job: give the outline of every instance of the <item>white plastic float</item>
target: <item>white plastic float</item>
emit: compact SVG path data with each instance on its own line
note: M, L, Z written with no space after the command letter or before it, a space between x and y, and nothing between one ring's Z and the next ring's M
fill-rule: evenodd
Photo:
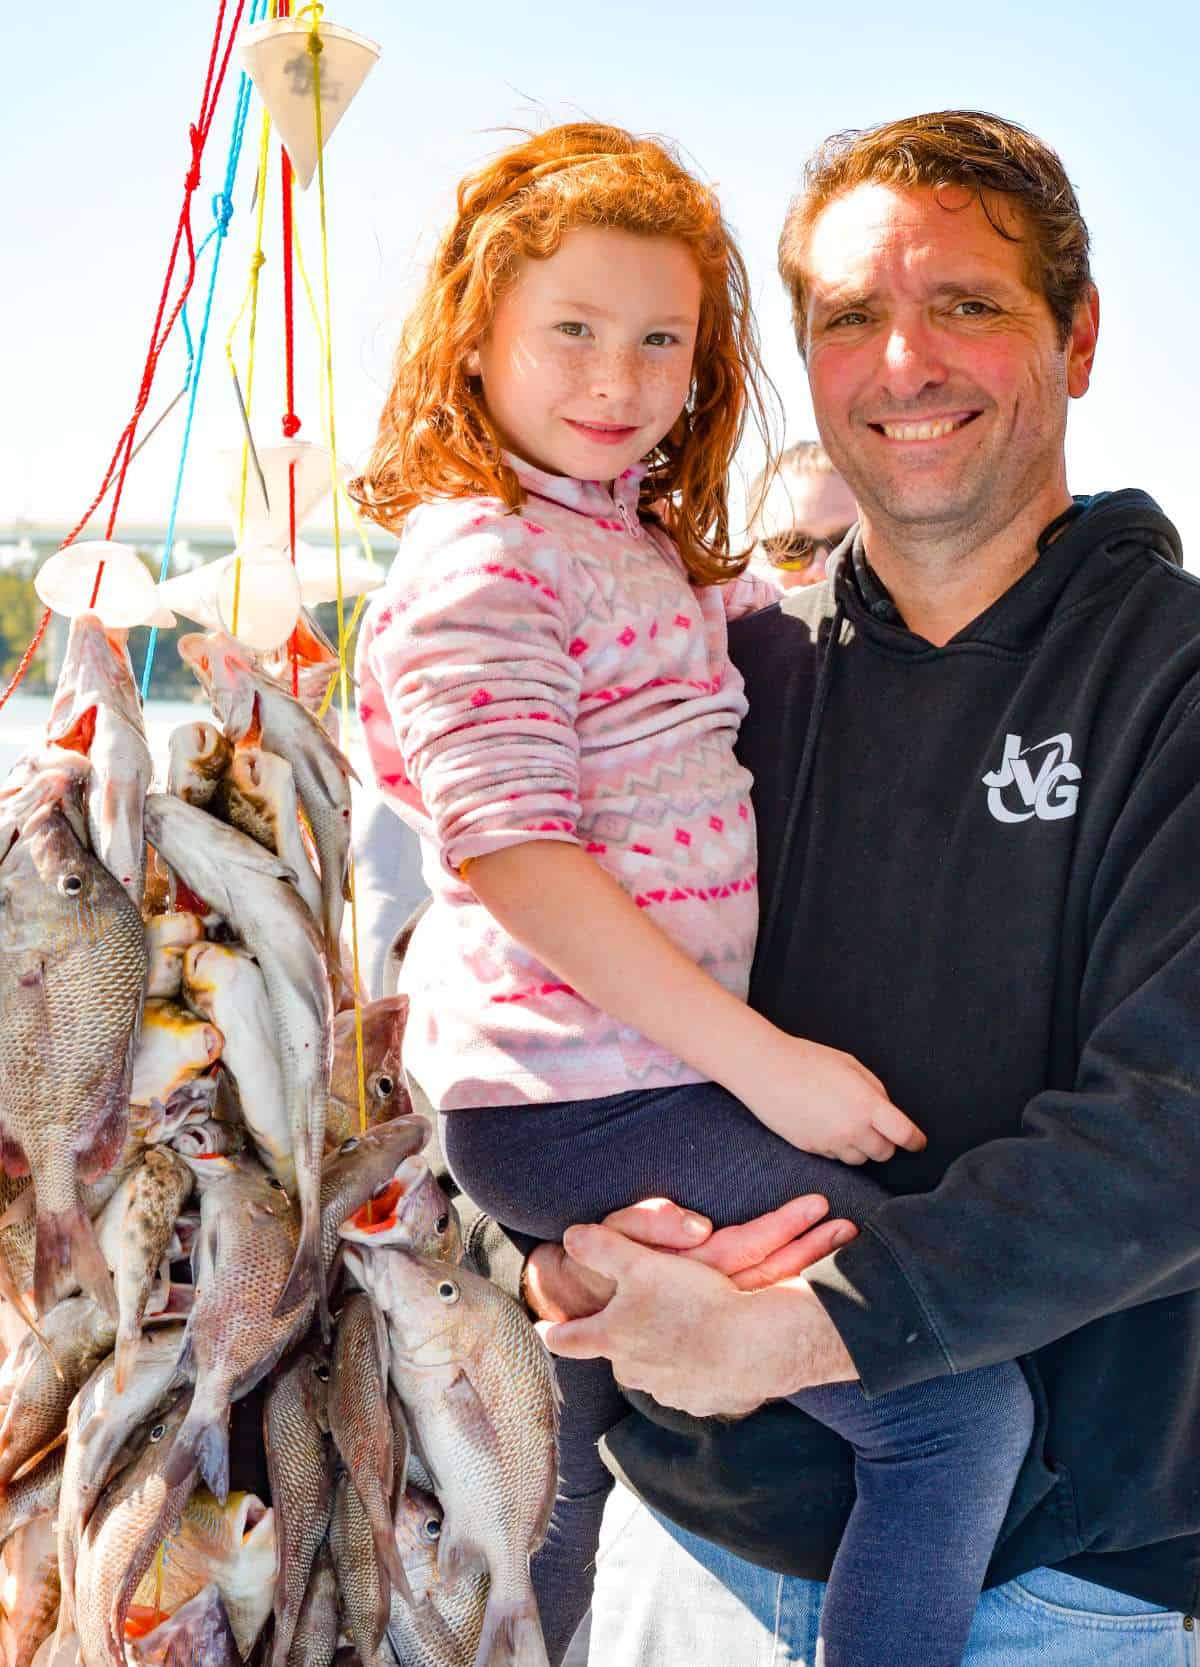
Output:
M303 13L295 17L271 19L248 27L242 34L240 49L242 61L272 119L287 150L297 182L306 189L316 172L318 153L312 55L308 46L313 24ZM322 138L325 145L377 60L381 51L376 42L322 18L316 29L322 47L319 57Z

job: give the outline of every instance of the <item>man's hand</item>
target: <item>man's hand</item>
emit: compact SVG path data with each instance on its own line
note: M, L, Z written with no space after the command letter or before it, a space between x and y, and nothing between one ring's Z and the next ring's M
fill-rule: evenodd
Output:
M754 1291L796 1276L855 1236L857 1230L846 1220L823 1220L828 1208L825 1198L808 1194L751 1221L713 1233L708 1220L665 1199L649 1200L608 1215L603 1225L642 1245L689 1256L728 1276L740 1291ZM524 1289L531 1308L541 1319L556 1322L585 1317L601 1310L615 1289L614 1281L579 1264L558 1244L545 1243L533 1250L525 1270Z
M647 1248L605 1226L576 1226L565 1235L565 1248L573 1260L591 1273L612 1281L616 1288L603 1310L586 1318L538 1327L552 1352L571 1359L608 1358L620 1385L647 1392L661 1404L696 1416L745 1415L763 1403L818 1384L855 1379L853 1362L816 1297L801 1279L753 1292L740 1292L729 1277L690 1258Z

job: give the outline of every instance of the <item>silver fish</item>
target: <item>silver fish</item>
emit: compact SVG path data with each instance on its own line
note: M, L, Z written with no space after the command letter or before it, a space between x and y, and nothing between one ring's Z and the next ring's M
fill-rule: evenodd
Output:
M178 650L208 693L214 712L228 738L237 743L253 733L257 723L262 745L292 763L298 793L313 832L321 868L322 916L327 958L334 973L340 971L340 933L344 902L348 891L351 805L350 779L357 779L349 763L309 711L269 677L257 670L238 643L220 633L187 635L178 640Z
M294 772L287 760L258 747L239 747L219 785L213 807L227 822L271 851L294 871L296 888L316 921L321 918L321 886L307 855L301 834Z
M213 726L205 722L191 722L173 729L169 742L168 790L190 804L202 808L208 805L233 756L233 748L229 740Z
M388 1245L454 1265L461 1263L464 1251L458 1214L424 1158L416 1155L400 1166L389 1185L346 1223L341 1234L346 1240L370 1247Z
M139 1606L151 1614L156 1608L172 1614L212 1582L218 1586L240 1656L248 1656L269 1616L276 1562L275 1513L254 1493L233 1492L222 1507L206 1489L199 1488L190 1497L174 1530L164 1540L160 1567L147 1570L135 1592L130 1616Z
M176 911L171 913L152 916L145 924L145 930L149 963L146 994L149 999L178 999L182 986L183 956L187 947L204 939L204 926L199 917L186 911Z
M141 1327L152 1285L169 1248L178 1215L192 1188L192 1176L184 1161L166 1146L147 1149L143 1161L107 1207L98 1224L102 1247L108 1250L104 1223L111 1215L117 1238L115 1257L109 1257L116 1283L119 1317L115 1344L116 1390L123 1390L141 1338Z
M388 1588L373 1545L370 1526L359 1494L350 1477L343 1471L336 1482L329 1533L329 1540L347 1627L365 1667L382 1667L380 1656L390 1612Z
M57 1510L61 1487L65 1453L64 1447L60 1444L44 1457L36 1467L8 1486L0 1497L0 1544L21 1527L38 1516L54 1514Z
M110 1352L116 1335L116 1321L88 1297L66 1298L45 1316L43 1327L45 1346L30 1332L19 1347L20 1362L11 1395L0 1429L0 1489L8 1484L19 1468L54 1441L64 1429L71 1400L102 1358Z
M163 1452L183 1421L183 1407L178 1405L149 1427L139 1454L110 1484L81 1538L75 1577L75 1617L84 1667L124 1667L125 1624L136 1587L152 1561L161 1540L173 1529L190 1493L195 1477L194 1468L172 1484L164 1478Z
M141 809L154 772L144 730L141 703L129 659L126 630L106 629L97 615L86 612L74 617L47 728L49 741L88 755L94 769L87 796L87 819L92 849L139 909L142 901L146 858Z
M145 1003L130 1087L130 1099L133 1104L143 1106L165 1105L174 1093L196 1077L206 1072L220 1056L223 1038L216 1026L195 1016L175 1001L153 1000Z
M379 1562L389 1581L407 1600L412 1600L403 1564L396 1548L391 1512L394 1454L393 1429L387 1401L387 1342L380 1316L368 1296L357 1292L348 1297L340 1312L334 1345L328 1404L329 1431L363 1505Z
M44 1513L18 1529L6 1542L3 1554L5 1573L0 1593L5 1614L6 1658L11 1667L29 1667L41 1645L53 1632L59 1593L59 1581L52 1519Z
M232 946L203 942L190 947L184 958L183 980L185 1001L220 1030L224 1038L222 1067L233 1079L243 1117L264 1161L290 1194L296 1189L296 1173L292 1147L292 1129L276 1045L271 1004L262 972L250 953Z
M401 1053L408 1010L408 996L400 996L367 1003L360 1008L363 1043L363 1075L367 1126L412 1111L403 1073ZM337 1014L334 1021L334 1049L326 1130L327 1145L336 1145L360 1129L357 1029L355 1012L350 1009Z
M438 1550L442 1534L443 1512L435 1496L413 1485L398 1497L395 1510L395 1536L416 1601L411 1607L393 1597L387 1634L403 1667L473 1667L481 1636L488 1591L488 1576L479 1570L447 1584L438 1571Z
M99 1365L72 1401L68 1417L58 1520L58 1560L62 1581L61 1636L75 1625L75 1576L80 1538L123 1448L161 1405L175 1376L185 1328L178 1326L144 1335L139 1343L125 1389L119 1394L115 1387L115 1362L110 1358Z
M169 795L149 795L145 817L152 841L175 871L234 924L261 967L270 1002L292 1126L292 1145L301 1215L301 1234L293 1266L278 1300L278 1313L283 1315L313 1294L318 1300L323 1328L328 1328L327 1297L317 1277L320 1173L332 1051L332 997L320 939L307 908L283 878L284 866L251 840Z
M333 1468L329 1442L327 1404L331 1365L315 1347L299 1350L286 1369L277 1374L265 1398L263 1418L264 1440L277 1528L278 1569L274 1594L274 1628L269 1667L284 1667L292 1645L316 1555L327 1531L332 1506Z
M386 1316L390 1349L390 1372L445 1513L438 1565L448 1582L483 1564L491 1581L477 1660L502 1667L546 1667L547 1660L529 1573L529 1557L542 1542L554 1502L557 1476L557 1399L550 1358L528 1318L511 1298L471 1271L393 1249L347 1245L346 1265Z
M145 941L139 911L103 865L82 848L60 806L38 811L0 868L0 1110L6 1167L20 1174L23 1161L33 1174L38 1213L35 1288L37 1308L44 1313L74 1278L115 1315L114 1287L80 1197L80 1183L108 1173L122 1149L127 1125L128 1088L146 977Z
M338 1631L338 1587L331 1554L327 1543L322 1543L314 1561L311 1575L287 1658L287 1667L330 1667L337 1649Z

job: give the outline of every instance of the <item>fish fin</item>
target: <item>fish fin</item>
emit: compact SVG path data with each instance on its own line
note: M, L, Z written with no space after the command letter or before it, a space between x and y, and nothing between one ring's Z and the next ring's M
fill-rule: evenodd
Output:
M0 1232L25 1223L34 1211L37 1197L31 1184L20 1191L0 1217Z
M528 1589L524 1596L515 1600L501 1600L493 1593L489 1593L478 1650L475 1659L475 1667L550 1667L532 1588Z
M124 1145L128 1127L128 1103L122 1091L119 1101L112 1106L98 1126L86 1151L79 1154L79 1178L87 1185L108 1174L120 1156ZM138 1026L131 1032L134 1039L138 1033Z
M44 1315L77 1282L112 1319L118 1319L118 1309L112 1275L105 1261L92 1223L81 1203L77 1202L62 1212L38 1212L35 1258L35 1304L39 1315Z
M394 1529L390 1523L382 1525L372 1520L371 1526L377 1557L394 1591L398 1593L409 1607L414 1607L416 1601L396 1543Z
M206 1485L221 1505L225 1505L229 1490L229 1453L227 1415L219 1413L214 1417L194 1401L178 1432L163 1466L163 1479L168 1488L180 1487L198 1467Z

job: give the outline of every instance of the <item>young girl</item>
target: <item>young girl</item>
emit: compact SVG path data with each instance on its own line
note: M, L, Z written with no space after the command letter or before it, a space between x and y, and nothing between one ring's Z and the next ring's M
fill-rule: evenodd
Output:
M447 1159L462 1187L509 1228L545 1239L643 1197L664 1194L726 1226L818 1190L837 1214L862 1219L886 1195L851 1166L925 1143L869 1071L845 1054L780 1032L744 1005L757 922L751 783L733 754L744 690L726 651L726 619L774 599L729 551L726 479L748 406L760 413L759 366L744 267L713 195L663 146L602 125L570 124L527 139L462 183L455 216L404 333L375 451L358 491L374 518L404 535L389 581L365 620L357 665L366 738L381 788L421 836L432 903L408 952L406 1064L440 1112ZM867 1402L855 1383L797 1394L795 1402L854 1447L859 1498L833 1569L822 1622L827 1667L952 1667L960 1659L983 1577L1032 1428L1031 1400L1019 1367L1010 1364L917 1385ZM595 1442L626 1410L606 1361L556 1362L564 1397L558 1504L533 1573L550 1660L557 1665L586 1606L607 1478Z

